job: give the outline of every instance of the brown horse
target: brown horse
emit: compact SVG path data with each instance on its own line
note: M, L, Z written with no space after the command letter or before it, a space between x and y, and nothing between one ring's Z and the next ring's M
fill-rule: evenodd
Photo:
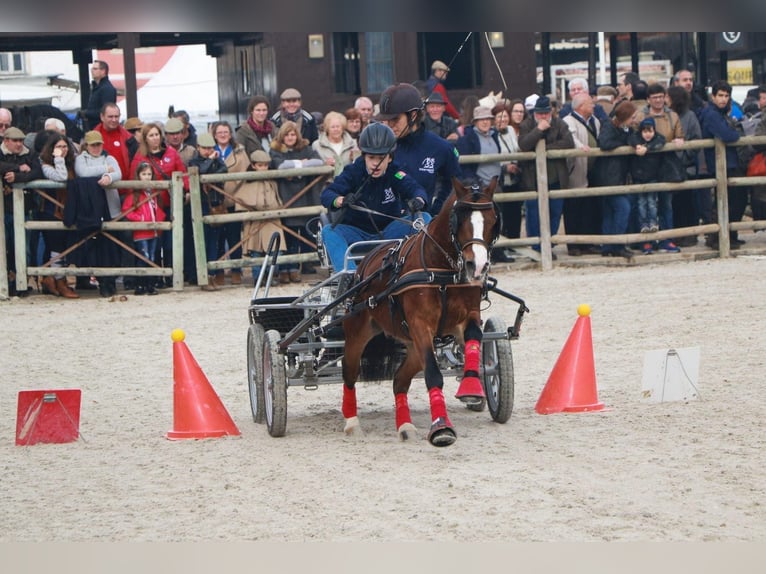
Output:
M364 348L391 337L404 343L407 353L394 375L393 384L397 431L402 441L416 430L411 420L407 394L413 377L423 370L429 395L432 423L427 437L434 446L449 446L456 440L456 434L448 417L443 392L443 377L435 356L435 341L455 340L465 343L464 373L456 397L469 404L484 400L484 391L479 378L480 351L482 338L480 304L486 297L486 280L490 264L489 253L500 229L499 212L493 198L497 182L496 178L484 189L465 186L453 178L453 191L441 210L424 229L404 240L397 249L394 244L383 244L366 256L357 269L355 280L361 284L352 301L348 315L343 323L346 339L342 369L344 384L342 411L346 422L344 431L349 434L359 431L355 385L359 375L362 355L375 357L375 352Z

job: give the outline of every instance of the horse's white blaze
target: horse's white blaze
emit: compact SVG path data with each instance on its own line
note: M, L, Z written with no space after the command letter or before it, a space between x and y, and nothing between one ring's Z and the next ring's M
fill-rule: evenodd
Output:
M483 244L475 243L472 246L475 265L474 278L479 278L484 268L488 262L489 255L486 248ZM475 209L471 214L471 221L473 229L473 239L483 240L484 226L484 217L481 211Z

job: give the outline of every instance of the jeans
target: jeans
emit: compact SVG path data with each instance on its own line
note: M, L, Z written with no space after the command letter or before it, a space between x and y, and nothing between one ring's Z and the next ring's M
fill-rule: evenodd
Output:
M527 237L534 237L539 236L540 232L538 200L528 200L524 201L526 217L526 231ZM551 235L555 235L558 231L563 210L564 204L564 199L549 199L550 223ZM536 250L540 250L539 243L531 247Z
M640 228L649 227L658 223L658 210L657 208L658 200L656 192L646 192L638 194L637 201L638 215Z
M604 196L602 200L602 235L617 235L626 233L628 229L629 219L631 207L628 195L616 195L612 196ZM619 250L622 246L615 244L602 244L602 252L606 253Z
M673 211L672 204L673 192L666 191L664 192L657 192L657 205L659 220L659 228L663 230L673 229Z
M377 233L368 232L350 225L338 224L334 228L330 225L322 226L322 237L332 265L335 271L340 271L343 267L345 253L349 245L355 242L384 239L398 239L414 233L410 223L402 221L393 221L383 229L382 237ZM426 224L432 219L430 215L424 211L421 215ZM355 261L348 261L347 269L352 270L356 269ZM413 220L413 215L407 215L406 219Z

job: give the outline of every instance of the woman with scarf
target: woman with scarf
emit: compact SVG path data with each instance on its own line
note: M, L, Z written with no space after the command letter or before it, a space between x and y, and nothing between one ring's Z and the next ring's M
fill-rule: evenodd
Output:
M247 110L248 114L247 120L238 127L236 131L236 139L238 143L244 146L248 158L255 151L259 149L269 152L271 142L277 131L277 127L268 119L270 110L268 99L262 95L254 95L248 102Z

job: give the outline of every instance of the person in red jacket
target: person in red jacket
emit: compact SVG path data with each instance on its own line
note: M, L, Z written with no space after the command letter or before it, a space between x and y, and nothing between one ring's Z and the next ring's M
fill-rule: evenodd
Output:
M145 162L152 166L155 180L170 180L173 172L187 173L187 168L176 150L165 143L161 127L155 123L145 123L141 130L141 142L132 162L129 173L135 174L139 163ZM166 267L172 267L172 233L162 233L159 238L159 246L154 260ZM158 204L167 214L172 214L169 190L163 190L159 196ZM161 288L170 287L172 283L169 277L164 280L158 277L157 286ZM184 175L184 188L188 190L188 176Z
M126 217L129 221L138 222L160 222L166 220L166 214L158 204L157 197L152 195L155 190L149 188L145 189L135 189L130 195L126 196L121 210L126 213ZM148 261L154 261L159 235L157 230L138 229L133 231L133 238L136 250ZM152 295L158 294L151 277L141 276L136 279L134 294L139 295L147 294ZM152 166L147 162L141 162L137 165L133 180L151 181L155 178ZM136 258L138 267L149 267L148 263L140 258Z
M434 93L439 93L442 97L446 106L445 112L451 117L456 120L460 119L460 114L448 97L444 83L450 68L443 62L439 60L435 60L431 66L431 74L426 83L427 92L426 96L429 97Z

